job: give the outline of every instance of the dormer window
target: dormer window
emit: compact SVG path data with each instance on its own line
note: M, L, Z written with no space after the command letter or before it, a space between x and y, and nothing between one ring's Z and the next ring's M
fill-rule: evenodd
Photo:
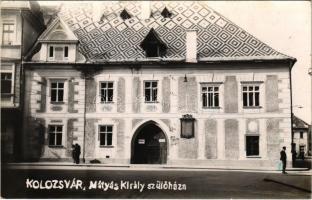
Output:
M140 45L142 49L146 52L146 57L161 57L165 55L167 47L166 45L160 38L154 29L152 28Z
M165 7L161 13L161 15L165 18L170 18L172 15L172 13Z
M120 17L124 20L132 18L131 17L131 16L126 10L125 8L120 14Z
M49 59L47 60L52 61L64 61L68 60L69 52L69 47L64 45L50 45L49 48Z

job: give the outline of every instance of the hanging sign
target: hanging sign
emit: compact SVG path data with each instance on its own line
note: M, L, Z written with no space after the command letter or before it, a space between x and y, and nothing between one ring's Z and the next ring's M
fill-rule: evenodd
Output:
M138 144L145 144L145 139L138 139Z

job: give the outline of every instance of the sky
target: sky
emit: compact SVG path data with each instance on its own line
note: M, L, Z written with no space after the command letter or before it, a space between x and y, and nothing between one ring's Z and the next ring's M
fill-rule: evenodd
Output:
M207 4L213 9L245 30L270 46L274 49L282 53L297 59L297 61L292 70L293 107L293 113L311 125L311 89L312 83L311 78L308 74L308 70L312 67L311 56L311 2L309 1L206 1ZM40 4L55 4L55 1L39 1Z

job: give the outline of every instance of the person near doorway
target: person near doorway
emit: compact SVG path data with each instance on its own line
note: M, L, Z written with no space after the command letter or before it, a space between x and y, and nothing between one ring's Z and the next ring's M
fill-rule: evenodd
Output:
M81 150L80 145L76 143L75 146L74 150L75 148L74 152L75 150L75 163L78 164L80 163L80 158Z
M282 166L283 164L282 169L282 173L284 174L288 174L286 172L286 168L287 156L285 150L286 152L286 148L285 145L282 149L282 151L280 153L280 159L282 162Z

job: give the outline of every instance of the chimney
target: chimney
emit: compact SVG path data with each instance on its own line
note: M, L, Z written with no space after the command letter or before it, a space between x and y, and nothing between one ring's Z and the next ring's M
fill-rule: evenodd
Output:
M149 19L151 15L151 5L150 1L142 1L141 4L141 12L140 17L142 20L147 19Z
M195 29L191 30L187 30L186 35L186 62L197 62L197 30L193 30Z
M97 22L101 21L101 18L104 12L104 10L102 8L102 2L98 1L96 2L92 2L93 9L91 10L93 10L92 15L93 22Z

